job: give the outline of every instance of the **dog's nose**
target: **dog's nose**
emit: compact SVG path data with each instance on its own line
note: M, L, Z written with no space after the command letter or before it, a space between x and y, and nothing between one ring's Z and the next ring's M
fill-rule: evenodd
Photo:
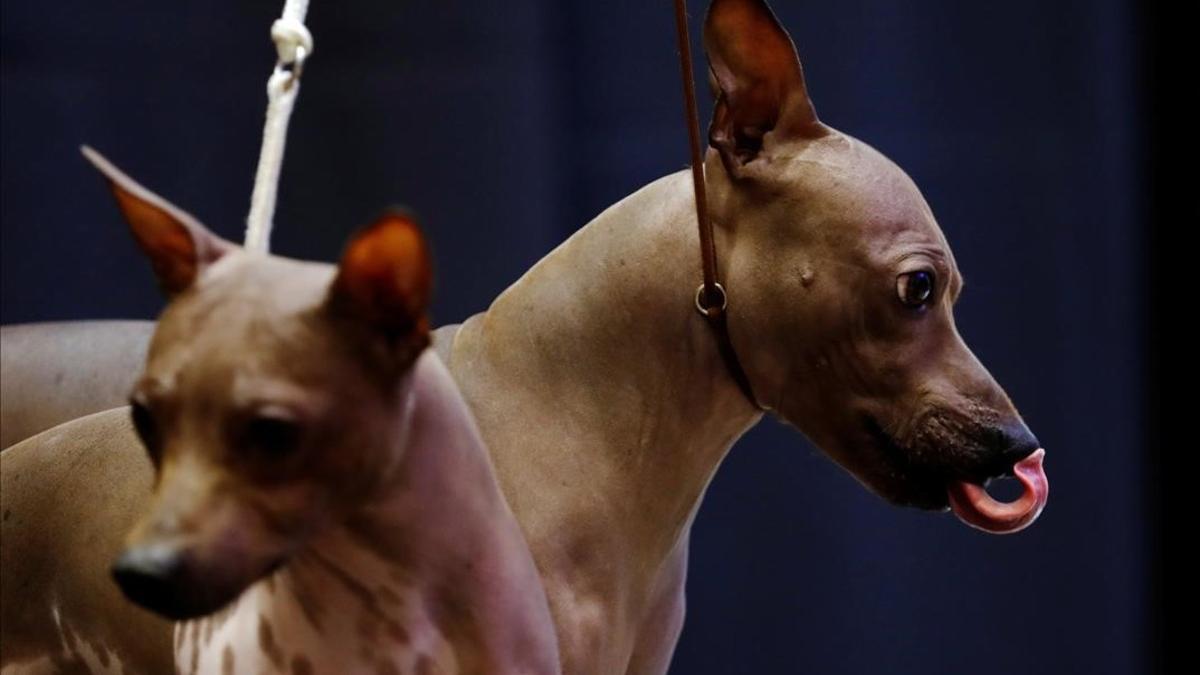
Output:
M135 603L171 618L182 618L183 611L178 600L180 584L184 570L184 555L178 547L164 544L153 544L131 548L125 551L112 566L111 571L114 579L127 597Z
M999 452L996 462L997 474L1012 475L1013 466L1020 461L1042 446L1038 440L1023 422L1018 421L1003 425L999 429L997 448Z

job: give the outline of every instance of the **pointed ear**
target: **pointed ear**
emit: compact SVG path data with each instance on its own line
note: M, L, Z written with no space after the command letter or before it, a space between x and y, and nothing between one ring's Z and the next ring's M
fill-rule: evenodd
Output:
M427 336L429 328L426 314L430 300L432 281L432 261L426 241L415 219L405 211L392 209L386 212L372 223L355 234L348 243L340 262L336 278L331 288L329 303L339 313L364 323L390 339Z
M145 188L118 169L99 153L86 145L81 147L82 154L106 178L115 197L119 209L128 223L137 244L149 259L160 285L169 297L186 290L196 279L203 267L214 262L226 253L235 249L235 245L216 236L201 225L196 219Z
M705 20L703 40L710 66L710 74L716 99L709 135L710 144L719 152L726 170L735 177L740 168L758 156L765 135L772 131L789 137L820 136L823 131L807 93L802 68L792 40L763 0L713 0Z

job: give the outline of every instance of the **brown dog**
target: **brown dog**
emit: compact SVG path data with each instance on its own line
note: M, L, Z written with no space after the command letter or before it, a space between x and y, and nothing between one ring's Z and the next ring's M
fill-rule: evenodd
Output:
M171 301L158 322L145 367L131 394L132 412L116 409L50 431L4 452L4 670L43 667L159 673L170 669L170 641L109 640L122 630L158 630L149 618L119 606L101 610L97 604L114 597L93 574L115 560L111 572L129 599L175 621L174 659L181 672L398 673L557 673L559 662L552 620L528 547L496 484L484 445L450 375L430 349L426 315L431 276L425 242L411 218L388 213L352 239L339 267L242 252L124 175L86 148L84 153L110 179L117 201ZM51 484L31 484L27 470L49 452L97 478L123 483L116 495L86 489L67 499L43 499ZM119 557L110 550L114 532L96 532L86 518L96 508L117 522L138 518ZM67 596L64 578L84 583ZM149 456L140 456L134 430Z
M954 258L921 192L900 168L869 146L818 121L792 41L761 0L714 0L706 21L704 40L718 98L705 166L716 233L716 249L729 296L729 330L757 403L800 429L871 490L892 503L945 512L954 496L959 517L992 531L1013 531L1032 522L1046 502L1046 483L1037 442L1004 392L966 346L954 326L953 307L963 287ZM487 440L503 491L526 533L547 589L567 673L663 673L683 623L689 530L705 489L733 442L762 417L733 381L692 298L701 277L692 188L686 171L654 182L612 207L543 259L481 314L435 337ZM990 478L1011 472L1022 474L1027 494L1013 506L997 505L981 489Z

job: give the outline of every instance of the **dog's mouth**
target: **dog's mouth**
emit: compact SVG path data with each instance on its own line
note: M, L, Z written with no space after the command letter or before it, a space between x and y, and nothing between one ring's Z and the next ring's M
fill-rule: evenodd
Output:
M1017 532L1031 525L1040 515L1048 500L1048 482L1043 465L1045 450L1038 447L1022 459L1008 466L997 466L976 475L954 476L916 466L910 458L911 454L891 437L876 420L868 416L864 422L869 436L895 467L899 467L896 474L904 483L905 495L892 501L932 510L951 510L965 524L992 534L1008 534ZM1012 502L1002 502L989 495L985 487L990 479L1013 475L1022 485L1022 495Z

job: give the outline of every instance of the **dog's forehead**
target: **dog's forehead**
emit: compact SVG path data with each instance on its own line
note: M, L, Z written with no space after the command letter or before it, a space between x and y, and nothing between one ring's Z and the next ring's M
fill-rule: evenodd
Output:
M319 343L327 338L318 319L335 270L332 266L238 252L227 256L205 271L195 286L173 300L160 317L149 351L148 367L165 375L202 365L208 369L256 367L265 368L271 365L255 355L279 355L293 367L304 365L298 358L306 350L319 351Z
M195 292L217 302L255 304L273 311L291 311L322 302L337 269L328 264L296 260L278 256L249 253L240 250L222 258L206 270L196 285Z
M255 254L239 251L223 258L205 270L193 289L177 303L179 313L201 315L217 314L227 321L235 316L256 317L285 317L310 310L324 302L335 271L330 265Z
M832 130L827 136L803 144L792 156L784 173L788 182L798 188L801 196L795 201L796 207L817 213L831 225L858 230L873 239L896 235L938 246L945 246L945 240L930 207L912 178L894 162L870 145L847 134Z

